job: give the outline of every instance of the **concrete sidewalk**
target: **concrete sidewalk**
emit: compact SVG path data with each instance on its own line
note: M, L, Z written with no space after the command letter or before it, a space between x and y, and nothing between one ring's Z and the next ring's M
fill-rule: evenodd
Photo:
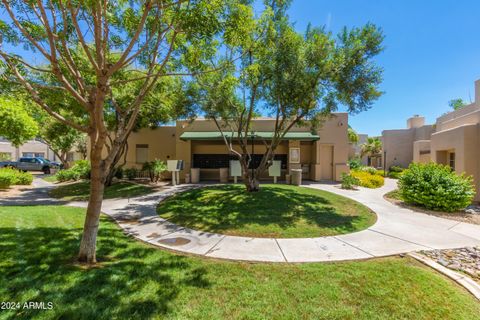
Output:
M420 250L453 248L480 245L480 226L435 217L399 207L385 200L382 195L396 188L396 180L386 179L386 185L380 189L343 190L337 185L313 183L302 186L329 191L355 200L367 206L377 214L378 220L374 225L367 229L359 232L343 235L327 237L287 239L237 237L199 231L175 225L159 217L155 209L158 202L177 192L198 186L186 185L174 187L166 191L128 200L105 200L102 210L114 219L131 235L154 245L182 252L224 259L254 261L283 262L299 262L332 261L360 259L392 255ZM69 205L82 205L79 203L72 203Z
M384 194L396 188L396 180L386 179L386 185L380 189L342 190L338 185L315 183L310 183L303 186L327 191L353 199L367 206L377 214L378 220L372 227L359 232L336 236L312 238L281 239L228 236L194 230L173 224L159 217L156 212L158 202L175 193L199 186L200 185L184 185L172 187L167 190L131 199L104 200L102 211L112 217L129 234L139 239L154 245L182 252L216 258L235 260L276 262L305 262L351 260L385 256L421 250L454 248L480 245L480 226L431 216L396 206L383 198ZM72 202L67 205L85 207L86 202Z

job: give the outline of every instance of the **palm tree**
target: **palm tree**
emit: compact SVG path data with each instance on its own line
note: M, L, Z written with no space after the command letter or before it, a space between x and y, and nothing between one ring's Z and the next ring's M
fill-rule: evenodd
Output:
M348 131L347 131L349 143L353 144L357 144L359 140L359 136L358 135L354 129L350 127L350 124L348 127Z
M382 143L380 139L377 137L369 137L366 142L361 145L361 155L362 157L366 155L368 158L368 164L370 167L371 163L371 158L376 158L381 156L382 147Z

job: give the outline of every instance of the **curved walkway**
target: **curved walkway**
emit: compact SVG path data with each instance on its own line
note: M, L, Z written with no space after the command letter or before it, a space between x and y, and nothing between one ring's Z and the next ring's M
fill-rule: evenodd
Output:
M380 189L343 190L332 184L310 183L303 186L329 191L355 200L367 206L377 214L377 222L368 229L354 233L329 237L282 239L229 236L193 230L173 224L158 216L155 209L158 202L175 193L199 186L197 185L182 185L170 188L164 191L130 199L120 199L104 200L102 211L112 217L128 234L153 245L181 252L215 258L235 260L272 262L305 262L351 260L385 256L421 250L454 248L480 245L480 226L431 216L396 206L383 198L384 194L396 188L396 180L386 179L386 185ZM38 191L32 192L30 196L0 200L0 205L29 204L35 203L64 204L63 202L46 198L47 183L35 180ZM70 202L66 205L84 207L86 202ZM36 199L37 194L42 199Z

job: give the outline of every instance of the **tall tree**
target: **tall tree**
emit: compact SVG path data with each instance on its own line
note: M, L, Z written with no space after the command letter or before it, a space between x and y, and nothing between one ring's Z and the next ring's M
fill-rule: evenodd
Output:
M321 28L309 28L303 37L295 31L286 14L289 1L272 1L267 3L264 12L258 19L254 18L251 8L241 6L236 14L240 16L246 37L239 39L231 49L242 57L240 63L230 59L230 68L218 73L199 77L200 95L200 104L207 117L213 119L222 135L229 151L238 157L243 170L243 179L248 191L259 191L259 178L271 164L277 147L288 132L295 126L310 125L314 130L343 104L351 114L368 109L381 94L377 87L381 81L382 70L374 63L373 58L382 51L382 32L372 24L350 30L345 29L335 38ZM262 140L265 150L259 165L252 170L252 155L248 146L251 139L258 139L252 131L252 122L257 114L267 114L275 119L274 131L271 138ZM228 59L228 53L224 59Z
M27 141L36 137L39 131L39 127L32 117L28 113L22 100L18 99L9 98L5 96L0 96L0 135L10 141L15 146L21 145Z
M230 5L235 6L236 1L206 0L189 0L98 1L46 0L32 1L2 0L2 10L9 16L0 22L3 42L0 51L2 62L7 71L3 76L24 86L37 105L58 121L88 135L91 170L90 194L78 258L80 262L96 263L96 241L105 181L112 163L125 144L126 139L134 127L144 101L162 77L190 74L204 70L208 60L214 52L215 39L220 36L225 25L237 25L229 13ZM48 89L70 97L77 102L73 107L65 106L66 112L55 110L42 95L42 89ZM136 92L120 104L116 98L116 89L128 83L135 83ZM23 47L44 59L41 64L35 64L24 55L12 53L11 47ZM116 114L114 131L110 132L105 114L112 111ZM134 67L131 78L125 79L125 75ZM81 48L81 54L77 54L76 48ZM44 82L46 78L54 81ZM12 46L5 46L8 41Z

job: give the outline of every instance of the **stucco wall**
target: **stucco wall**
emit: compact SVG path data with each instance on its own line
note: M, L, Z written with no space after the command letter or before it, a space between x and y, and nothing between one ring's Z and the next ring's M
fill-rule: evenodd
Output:
M479 173L480 159L480 143L479 139L480 131L480 124L475 124L473 125L467 125L444 131L433 134L431 142L432 160L438 163L448 164L448 160L446 156L448 152L455 152L455 171L460 174L465 173L474 177L477 193L475 200L480 201L480 177Z
M193 153L214 154L225 154L229 151L222 141L185 141L179 138L185 131L217 131L217 127L213 121L202 119L198 119L194 121L177 121L176 126L166 127L161 127L157 129L143 129L136 133L132 133L128 140L129 148L127 155L127 167L140 165L136 163L136 144L148 144L148 157L149 161L156 158L161 160L174 159L184 160L185 168L181 173L181 179L190 171ZM319 179L321 170L320 161L320 145L331 145L333 149L332 173L333 177L339 179L342 172L348 171L347 163L349 148L347 135L348 113L336 113L317 130L320 140L314 142L290 140L282 142L276 150L276 154L289 154L289 147L300 147L300 164L289 164L289 168L300 168L302 164L311 164L310 175L311 179ZM271 119L262 119L253 120L252 130L257 131L273 131L275 121ZM290 132L311 132L310 126L294 126ZM255 153L264 153L265 147L262 142L255 142ZM236 150L239 146L234 146Z
M43 153L44 157L45 158L52 161L56 161L57 160L52 150L50 150L46 144L40 141L34 140L30 140L25 143L17 148L13 146L10 142L6 141L0 141L0 152L10 153L13 161L17 161L21 156L22 158L24 153Z

